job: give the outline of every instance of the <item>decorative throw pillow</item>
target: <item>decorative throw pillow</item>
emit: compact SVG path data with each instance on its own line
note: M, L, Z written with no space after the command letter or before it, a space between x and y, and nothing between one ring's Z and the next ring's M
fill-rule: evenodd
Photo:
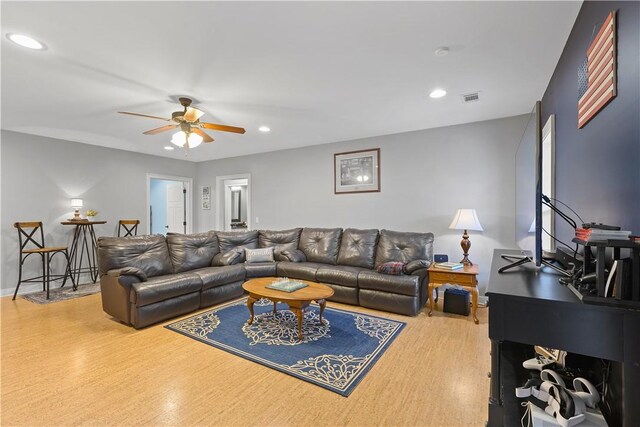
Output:
M415 260L410 262L405 265L405 271L407 274L411 274L415 271L421 269L428 268L431 264L429 261L425 260Z
M246 263L255 263L274 262L274 247L265 247L267 248L253 249L249 249L245 248L246 259Z
M405 264L401 262L387 262L382 264L377 267L377 272L384 274L391 275L404 275L404 270Z
M237 264L243 261L244 255L244 250L241 248L234 248L224 253L220 253L214 256L211 265L214 266L224 266Z
M297 250L288 250L282 251L280 255L287 261L292 262L306 262L306 257L303 251Z

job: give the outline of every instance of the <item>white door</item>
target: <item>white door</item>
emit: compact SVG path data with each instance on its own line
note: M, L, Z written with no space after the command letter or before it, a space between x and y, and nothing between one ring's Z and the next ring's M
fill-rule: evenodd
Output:
M167 232L180 233L185 233L184 219L185 200L184 188L182 182L169 183L166 188L167 194Z

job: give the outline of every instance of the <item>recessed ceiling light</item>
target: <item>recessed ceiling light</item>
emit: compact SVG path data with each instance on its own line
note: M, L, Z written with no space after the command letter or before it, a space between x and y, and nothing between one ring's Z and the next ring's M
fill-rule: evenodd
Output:
M169 151L174 150L174 147L170 146L165 146L164 149Z
M432 98L439 98L443 97L448 93L443 89L435 89L428 95Z
M444 56L448 54L450 50L449 47L445 46L441 46L443 47L438 47L434 52L435 55L438 56Z
M23 47L35 50L42 50L45 48L42 43L28 36L20 34L12 34L7 34L7 38L13 42Z
M265 132L270 132L271 129L267 126L261 126L257 129L260 131L263 132L267 133Z

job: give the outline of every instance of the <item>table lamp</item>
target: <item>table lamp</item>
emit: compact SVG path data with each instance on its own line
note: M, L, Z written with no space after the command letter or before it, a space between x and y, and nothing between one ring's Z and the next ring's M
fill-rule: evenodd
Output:
M467 232L468 230L477 231L484 231L478 219L475 209L458 209L454 218L448 229L464 230L462 238L461 245L463 252L463 258L460 262L468 267L474 264L468 259L468 254L471 244Z
M74 198L72 199L71 200L71 207L75 209L74 213L74 217L70 220L73 221L80 221L81 219L79 211L79 209L83 207L83 200L78 198Z

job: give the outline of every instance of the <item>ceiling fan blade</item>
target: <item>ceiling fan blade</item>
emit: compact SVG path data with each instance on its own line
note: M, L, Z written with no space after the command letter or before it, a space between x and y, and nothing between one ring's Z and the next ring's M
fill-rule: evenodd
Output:
M157 128L147 131L143 132L143 134L149 135L153 135L166 131L177 128L178 127L177 123L176 125L167 125Z
M204 116L204 112L195 108L191 107L187 107L186 111L184 115L184 119L189 122L194 122L198 120L203 114Z
M208 143L212 142L215 140L213 138L203 131L195 127L193 127L192 126L191 131L199 135L203 138L203 142Z
M209 123L199 123L202 128L222 131L243 134L245 133L245 129L243 128L224 125L215 124Z
M171 121L171 119L164 118L162 117L147 115L138 113L126 112L119 111L118 113L123 114L131 115L136 116L151 118L156 119L167 121Z

